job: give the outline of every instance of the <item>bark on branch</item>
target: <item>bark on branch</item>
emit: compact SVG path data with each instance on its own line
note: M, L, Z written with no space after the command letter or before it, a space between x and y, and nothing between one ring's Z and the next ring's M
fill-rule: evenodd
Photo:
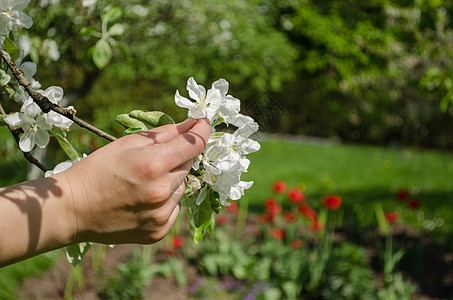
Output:
M18 68L10 56L5 50L0 48L0 55L5 62L20 85L24 87L27 92L33 100L41 109L45 114L52 110L72 120L81 127L93 132L99 136L113 142L116 138L79 118L75 115L77 110L73 109L66 109L52 102L46 97L37 92L32 86L30 82L26 79L24 74L22 70Z

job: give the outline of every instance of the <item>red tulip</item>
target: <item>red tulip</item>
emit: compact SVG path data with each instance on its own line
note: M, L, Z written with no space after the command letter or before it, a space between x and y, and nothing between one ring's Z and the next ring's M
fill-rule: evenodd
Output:
M421 204L419 203L421 202L416 199L411 199L413 200L410 200L408 204L409 208L413 209L417 209L419 208Z
M227 210L232 213L236 214L238 211L238 204L235 202L230 202L230 205L226 207Z
M286 235L285 231L282 230L277 228L270 228L269 232L271 236L272 237L276 240L280 241L283 240Z
M268 214L272 215L273 216L280 214L280 213L282 210L281 206L278 204L277 200L273 198L269 198L265 203Z
M409 193L407 189L402 189L398 191L395 196L396 196L396 197L398 201L402 201L406 200L409 196Z
M340 207L342 203L342 200L340 196L338 195L329 195L324 197L323 202L324 206L329 210L338 210Z
M224 215L219 215L217 218L217 223L220 225L225 225L227 222L227 217Z
M388 222L390 223L394 223L398 220L399 216L399 214L398 213L393 211L394 212L389 212L385 213L385 217Z
M303 241L300 239L294 239L294 241L292 243L292 248L295 249L301 248L303 245Z
M295 218L294 214L289 211L285 211L284 213L284 217L288 222L292 223L296 221L296 216Z
M291 202L296 203L300 203L305 199L305 195L297 188L291 188L288 193L288 198L289 198Z
M171 243L174 248L181 248L183 246L183 242L182 238L178 237L173 237Z
M278 182L274 182L272 186L273 191L277 193L278 194L282 194L286 191L287 185L288 184L284 181L276 181Z

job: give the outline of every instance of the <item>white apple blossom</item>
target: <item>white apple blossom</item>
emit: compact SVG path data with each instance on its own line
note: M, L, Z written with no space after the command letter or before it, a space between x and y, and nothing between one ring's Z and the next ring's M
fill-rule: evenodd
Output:
M24 131L20 137L19 146L20 149L25 152L29 152L36 146L42 148L46 147L49 142L50 138L48 131L52 129L52 126L67 129L72 125L73 121L52 111L46 114L39 107L30 96L23 104L20 111L5 118L5 122L12 126L20 128ZM63 91L62 87L52 86L44 90L39 90L38 92L45 96L53 103L57 104L63 97Z
M19 147L22 151L26 152L30 152L35 146L42 148L46 147L50 139L50 137L47 131L53 127L47 123L46 117L44 114L40 114L33 116L25 113L21 111L5 118L5 122L12 126L19 127L24 131L20 137L19 143Z
M35 63L31 62L22 62L22 60L24 56L24 51L21 51L21 55L19 59L15 61L15 63L19 69L21 69L24 73L25 78L29 81L34 89L38 89L41 88L41 84L32 77L36 74L37 69L37 65Z
M28 6L30 0L0 0L0 35L7 35L11 30L16 31L24 27L29 28L32 26L33 22L30 16L21 11Z
M219 109L222 104L222 98L220 90L218 89L218 85L222 85L221 80L213 83L212 88L206 92L205 88L202 86L197 84L193 77L190 77L187 82L187 91L189 92L189 96L196 102L194 102L180 95L178 90L176 92L175 99L175 103L180 107L189 109L188 116L196 119L201 118L207 118L211 121L216 118Z
M212 133L205 150L193 160L192 168L194 172L191 181L195 178L201 182L197 186L197 191L194 203L199 206L214 192L221 205L228 206L227 199L238 200L244 195L244 191L252 186L253 182L240 181L242 173L247 172L250 162L245 155L258 151L260 147L259 143L249 138L254 133L258 130L258 124L251 118L240 113L240 100L228 94L229 83L224 79L216 80L207 92L203 86L197 84L191 76L186 84L190 96L195 102L181 96L177 90L175 97L175 101L178 106L189 109L188 117L201 118L206 117L210 120ZM232 124L238 128L234 133L215 132L215 127L221 123Z
M81 157L79 157L72 161L67 161L60 163L57 165L56 165L54 169L46 172L44 177L48 177L59 173L64 171L68 169L73 165L81 160L87 156L86 154L82 154L84 155Z

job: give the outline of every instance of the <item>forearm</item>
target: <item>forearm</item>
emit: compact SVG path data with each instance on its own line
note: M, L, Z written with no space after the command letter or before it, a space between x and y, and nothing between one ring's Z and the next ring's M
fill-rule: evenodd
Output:
M64 176L55 176L23 183L0 189L0 233L1 237L0 248L0 266L7 265L36 255L41 253L62 247L74 243L75 227L74 216L70 208L71 194Z

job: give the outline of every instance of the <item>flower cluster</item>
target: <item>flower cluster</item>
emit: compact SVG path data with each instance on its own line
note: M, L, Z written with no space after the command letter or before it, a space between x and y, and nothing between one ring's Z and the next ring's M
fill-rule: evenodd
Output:
M48 131L55 127L67 129L74 123L69 119L53 111L46 113L43 112L30 96L23 104L19 112L17 112L5 118L5 122L14 127L22 128L23 132L19 141L19 146L22 151L29 152L36 146L42 148L46 147L49 142L50 138ZM63 99L63 91L62 87L52 86L44 90L38 90L38 92L49 99L53 103L57 104Z
M288 184L284 181L276 181L271 186L275 196L267 199L265 202L265 214L261 215L259 219L260 222L274 225L280 222L278 220L284 220L286 224L297 223L298 221L298 215L302 217L302 219L308 222L312 231L322 231L325 225L323 220L321 220L316 211L305 201L306 197L300 186L288 188ZM323 196L322 201L324 208L328 211L335 211L341 208L342 202L341 196L334 194ZM294 211L284 210L277 197L280 197L285 196L285 201L295 205ZM276 239L276 230L275 229L269 234Z
M21 11L28 6L30 0L0 0L0 35L5 36L8 35L11 30L16 31L24 27L29 28L32 26L33 22L30 16ZM4 36L3 41L4 41Z
M189 182L195 202L198 206L211 195L218 200L221 205L226 206L231 205L226 199L237 200L244 196L244 191L252 186L253 182L245 182L240 179L242 173L247 172L250 162L245 156L260 149L260 144L249 137L258 130L258 124L251 118L240 113L240 100L227 94L229 85L226 80L220 79L214 82L208 91L191 77L187 82L187 90L192 101L180 95L178 90L175 96L175 101L178 106L189 109L188 116L194 118L206 118L210 121L212 132L211 136L207 143L206 150L193 161L193 172ZM222 123L234 125L237 129L232 133L216 132L215 127Z
M2 84L5 90L13 99L22 104L21 110L5 118L5 122L11 126L21 128L23 132L20 137L19 144L19 148L25 152L29 152L37 146L41 148L46 147L50 139L49 131L55 127L63 129L69 128L73 124L71 120L52 111L45 114L27 93L24 88L15 81L11 81L11 72L1 70ZM30 28L33 23L32 19L23 11L29 4L30 0L0 0L0 45L8 42L16 47L13 41L9 40L10 31L16 31L22 28ZM16 66L22 71L24 76L30 83L32 88L37 89L41 88L41 84L33 78L36 72L37 68L36 64L32 62L22 62L25 55L25 50L16 49L17 56L14 57ZM63 91L62 87L52 86L44 90L38 90L43 96L48 98L52 103L57 104L63 99Z

